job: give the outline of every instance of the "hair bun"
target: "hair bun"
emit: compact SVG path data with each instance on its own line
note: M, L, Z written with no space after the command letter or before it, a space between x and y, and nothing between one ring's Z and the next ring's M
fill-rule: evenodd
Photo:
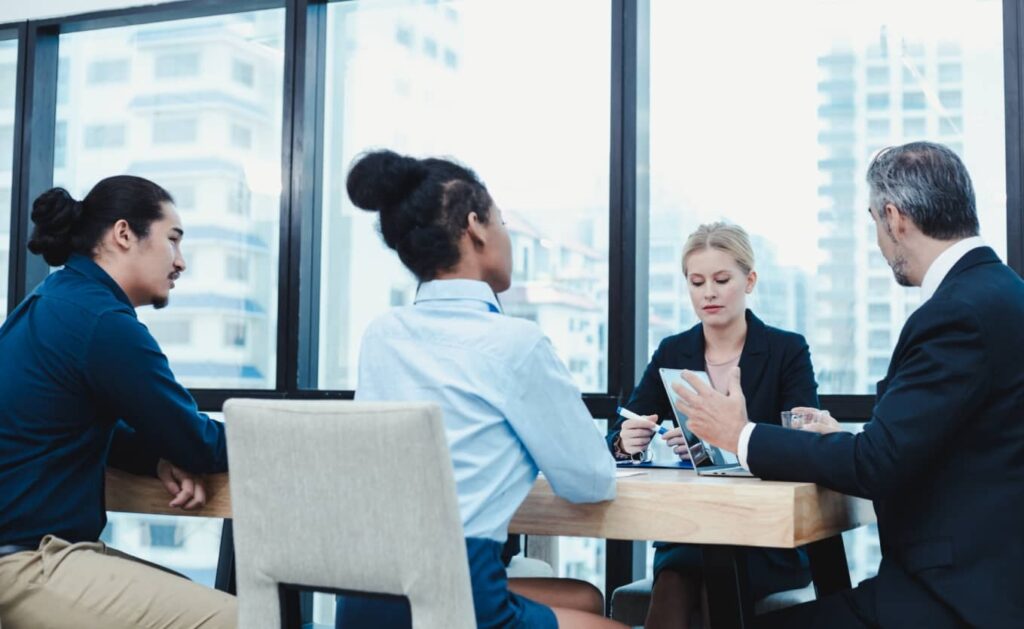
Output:
M34 226L27 248L34 254L41 254L50 266L60 266L66 262L72 250L73 227L80 218L84 209L82 203L74 199L66 189L57 187L49 190L41 195L34 201L31 216Z
M417 159L403 156L389 150L381 150L366 153L357 158L350 171L347 180L347 191L350 198L356 206L366 210L382 211L393 207L411 194L427 175L427 171Z

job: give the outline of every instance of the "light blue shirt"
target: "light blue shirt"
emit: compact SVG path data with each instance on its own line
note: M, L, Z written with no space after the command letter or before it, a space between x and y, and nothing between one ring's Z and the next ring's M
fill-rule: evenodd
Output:
M465 536L505 541L509 521L533 485L540 469L556 494L572 502L598 502L615 497L615 464L568 371L556 355L550 342L535 323L504 315L495 295L486 283L472 280L438 280L421 284L414 305L393 309L372 322L362 339L356 400L364 401L429 401L440 405L445 422Z

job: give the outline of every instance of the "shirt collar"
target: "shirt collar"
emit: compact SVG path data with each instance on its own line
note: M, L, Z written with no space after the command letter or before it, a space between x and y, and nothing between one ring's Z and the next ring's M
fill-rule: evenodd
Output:
M921 297L923 303L932 297L945 277L960 259L969 252L974 249L986 246L984 240L978 236L959 240L944 251L933 261L926 272L921 285Z
M73 270L91 279L98 281L109 289L117 299L132 308L134 313L134 307L129 299L118 283L101 267L88 257L80 254L72 254L65 263L65 267Z
M415 300L416 304L434 301L468 301L480 303L482 307L486 307L490 312L501 313L502 309L496 295L487 283L478 280L456 279L449 280L436 280L420 283Z

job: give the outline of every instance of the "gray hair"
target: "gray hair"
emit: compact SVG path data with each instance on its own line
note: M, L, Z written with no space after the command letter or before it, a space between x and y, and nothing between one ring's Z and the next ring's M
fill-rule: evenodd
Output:
M929 142L914 142L884 149L877 154L869 166L866 178L870 188L870 202L873 210L882 214L886 204L891 204L911 219L924 235L939 240L950 240L979 235L979 226L974 191L970 177L960 158L949 147Z

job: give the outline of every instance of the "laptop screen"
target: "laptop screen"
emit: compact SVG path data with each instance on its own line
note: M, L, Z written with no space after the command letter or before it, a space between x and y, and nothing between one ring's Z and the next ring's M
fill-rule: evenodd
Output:
M677 369L660 368L659 372L665 389L669 397L674 415L678 426L680 427L690 453L691 460L694 466L703 465L709 462L714 465L722 465L727 463L726 459L718 448L704 442L688 429L686 423L687 417L676 406L676 401L679 397L672 387L672 384L678 382L688 389L694 390L681 376L683 370ZM706 373L702 371L691 371L697 376L710 386L710 381Z

